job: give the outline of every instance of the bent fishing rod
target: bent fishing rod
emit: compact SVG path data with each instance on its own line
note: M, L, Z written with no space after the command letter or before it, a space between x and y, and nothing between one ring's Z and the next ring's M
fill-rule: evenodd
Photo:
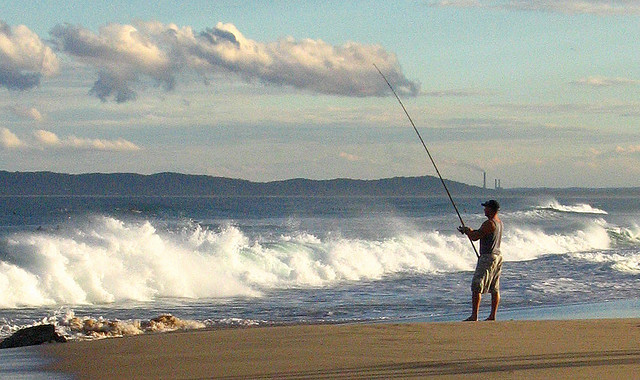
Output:
M400 98L390 83L385 76L378 67L374 63L373 65L382 77L391 90L395 97L398 101L411 124L435 169L436 172L443 186L450 201L453 206L462 226L462 227L466 227L460 213L456 205L436 164L423 139L415 125L412 119ZM478 259L480 256L473 242L469 236L469 240Z

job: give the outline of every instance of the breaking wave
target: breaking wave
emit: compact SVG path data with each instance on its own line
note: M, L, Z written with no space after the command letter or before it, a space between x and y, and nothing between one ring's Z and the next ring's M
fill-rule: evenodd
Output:
M580 252L571 254L571 257L585 261L604 264L608 266L612 269L619 272L636 275L640 273L640 252L636 251L621 251L617 252L596 251L592 252Z
M636 224L630 227L614 227L609 229L608 232L611 238L616 245L624 247L626 246L635 247L640 246L640 226Z
M585 203L579 203L571 205L564 205L560 203L555 199L550 199L545 201L541 201L540 205L536 208L551 211L565 213L590 214L597 214L604 215L609 214L605 211L597 208Z
M171 230L147 221L125 221L106 216L94 216L82 222L72 223L51 230L5 233L0 239L0 307L90 304L106 304L125 300L148 301L160 298L215 298L241 296L258 297L267 289L327 286L346 281L373 280L401 272L427 273L469 271L473 269L476 260L467 240L456 233L444 233L436 231L408 232L381 240L332 237L322 239L303 231L266 238L258 236L251 238L238 227L231 224L217 228L204 227L196 223L187 223L181 228ZM511 226L505 230L503 255L507 261L530 260L544 255L609 249L611 238L603 221L592 221L580 229L560 234L549 233L530 226Z

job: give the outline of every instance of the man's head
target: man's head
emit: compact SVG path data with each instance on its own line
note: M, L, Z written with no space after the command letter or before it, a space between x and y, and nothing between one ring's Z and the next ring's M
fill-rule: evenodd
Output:
M495 215L498 211L500 207L499 203L495 200L492 199L485 202L481 204L485 209L485 215L489 217Z

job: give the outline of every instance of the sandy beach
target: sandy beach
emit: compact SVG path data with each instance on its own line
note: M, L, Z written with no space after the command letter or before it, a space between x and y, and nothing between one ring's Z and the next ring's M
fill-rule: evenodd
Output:
M82 379L131 379L268 378L291 379L357 378L368 379L403 378L531 378L535 379L564 378L634 378L640 371L640 319L600 319L596 320L467 322L354 324L344 325L306 325L193 331L143 335L100 340L49 345L40 348L44 354L57 360L51 369L75 375Z

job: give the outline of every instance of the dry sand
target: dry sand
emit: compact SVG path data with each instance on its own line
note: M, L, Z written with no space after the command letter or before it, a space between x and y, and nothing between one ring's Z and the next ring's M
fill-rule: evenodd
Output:
M195 331L145 335L85 342L49 345L42 348L46 355L59 359L54 368L89 379L197 379L201 378L294 379L356 378L365 379L410 378L484 378L553 379L567 378L628 379L640 377L640 319L614 319L609 320L455 322L396 324L307 325Z

